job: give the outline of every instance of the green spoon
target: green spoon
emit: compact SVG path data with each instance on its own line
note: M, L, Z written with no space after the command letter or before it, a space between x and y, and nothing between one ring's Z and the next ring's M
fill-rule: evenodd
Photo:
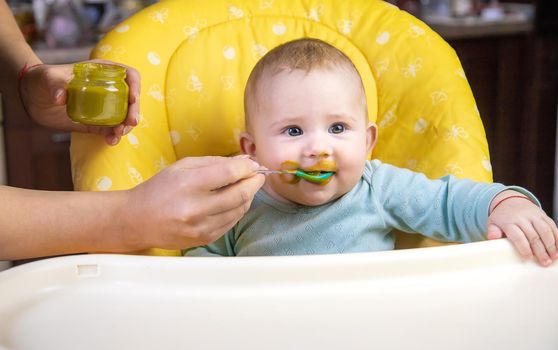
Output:
M274 170L262 169L257 171L258 173L267 174L291 174L297 177L299 177L307 181L315 183L322 183L331 177L335 172L324 172L322 173L316 172L316 174L305 172L301 170Z

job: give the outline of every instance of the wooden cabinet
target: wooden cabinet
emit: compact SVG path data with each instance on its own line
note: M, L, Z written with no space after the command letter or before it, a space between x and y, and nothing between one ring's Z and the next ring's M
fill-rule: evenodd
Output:
M73 190L71 176L69 150L70 141L68 133L50 130L34 124L26 115L19 105L18 96L2 95L4 110L4 134L7 170L7 185L25 188L47 190Z
M69 154L70 133L58 132L37 127L27 128L12 128L6 127L5 137L8 169L8 184L12 186L48 190L73 190Z
M3 95L4 134L7 170L7 179L8 185L25 188L47 190L73 190L69 155L70 133L57 131L44 128L32 122L27 116L19 104L19 96L13 91ZM39 48L35 50L38 55L45 63L54 64L59 64L79 61L87 59L92 46L73 49L48 50Z
M20 108L18 103L12 103L19 97L8 94L2 96L4 103L4 134L7 170L7 185L25 188L47 190L73 190L71 176L69 152L70 138L68 133L51 130L35 125Z
M454 39L448 40L459 55L473 92L483 121L488 139L495 181L523 186L532 191L540 200L548 215L552 214L553 206L554 173L556 134L558 71L558 46L556 42L547 38L540 37L531 32L526 34L463 39Z

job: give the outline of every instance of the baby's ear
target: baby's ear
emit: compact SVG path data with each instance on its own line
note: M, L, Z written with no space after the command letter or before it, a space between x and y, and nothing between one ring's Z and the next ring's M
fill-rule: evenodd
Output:
M370 153L373 149L377 142L378 133L378 129L375 123L369 123L367 129L367 154L369 155Z
M256 146L254 142L253 138L249 133L245 132L244 132L240 134L240 147L242 152L251 156L251 157L255 157L256 155Z

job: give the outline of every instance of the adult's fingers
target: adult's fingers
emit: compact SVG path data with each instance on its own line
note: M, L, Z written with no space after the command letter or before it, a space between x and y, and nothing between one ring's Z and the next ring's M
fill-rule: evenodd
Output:
M48 92L51 99L52 104L57 105L65 105L67 97L66 87L72 76L72 65L61 65L56 67L56 69L49 69L49 66L40 66L35 69L41 74L40 81ZM27 74L32 74L32 70L31 72Z
M250 159L229 159L228 162L221 164L215 164L205 167L208 173L210 173L214 176L207 178L207 189L214 190L219 189L247 178L256 175L255 170L260 168L259 164Z
M105 136L105 141L108 145L113 146L117 145L120 141L121 137L112 133L110 134Z
M139 109L140 103L139 104L140 89L140 76L138 71L131 67L120 65L126 68L126 82L129 88L128 109L125 120L119 125L110 129L110 134L105 137L107 143L111 145L116 145L121 137L129 133L133 128L139 124Z
M197 171L200 181L198 182L200 190L213 191L254 175L254 171L259 168L259 165L250 159L241 159L221 158L217 160L213 159L194 160L195 161L184 164L185 169L197 165Z
M139 121L138 117L139 113L140 84L140 76L139 72L135 69L127 66L127 74L126 81L129 87L129 105L127 117L124 123L128 126L134 126L138 125Z
M136 69L132 67L126 66L126 81L129 87L129 102L132 104L138 102L141 88L141 82L140 73Z
M219 189L212 192L210 197L204 202L207 212L212 213L209 215L217 215L238 208L243 208L245 213L248 209L250 204L254 196L263 184L265 180L264 176L260 174L247 178L235 183Z
M119 127L122 128L124 127L121 125L117 127L113 128L114 127L108 127L94 126L82 124L75 124L75 131L86 133L96 134L100 135L104 138L106 143L111 146L118 144L122 135L122 132L119 133L114 130Z
M228 230L233 227L244 214L245 211L242 205L229 211L214 215L204 216L203 220L199 220L195 225L195 229L198 233L196 240L198 245L204 245L212 243L223 235ZM188 241L192 239L190 236L186 235L183 238ZM182 243L180 247L185 247Z
M114 127L101 127L98 132L99 133L105 136L115 136L120 138L121 137L126 135L127 134L132 130L132 126L127 125L123 124L120 124Z
M178 160L174 163L178 167L187 169L198 168L207 166L219 163L223 163L224 161L237 160L243 160L250 159L249 155L242 154L234 157L212 156L187 157Z
M245 212L244 208L241 206L225 212L210 217L213 222L217 223L215 227L208 237L209 242L211 243L218 239L229 230L241 219Z
M27 112L35 112L28 109L44 109L59 105L64 105L66 98L65 87L71 76L71 65L61 65L53 67L48 65L42 65L30 68L27 73L21 81L20 86L20 91L26 103Z

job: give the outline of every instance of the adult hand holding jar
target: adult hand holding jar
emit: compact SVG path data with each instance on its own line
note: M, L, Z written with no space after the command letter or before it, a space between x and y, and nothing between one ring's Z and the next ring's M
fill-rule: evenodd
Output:
M93 60L86 63L78 63L76 68L104 63L125 69L125 80L129 90L127 100L127 112L124 120L116 125L105 126L76 123L68 116L66 105L68 101L68 84L74 75L74 65L45 65L38 63L23 68L19 77L19 91L24 108L34 121L46 127L62 130L92 133L103 135L107 144L116 145L122 136L128 133L139 121L139 107L140 77L138 72L133 68L101 60Z
M46 127L61 130L94 133L104 136L106 142L110 145L116 145L122 136L133 128L138 122L140 83L139 73L133 68L124 66L126 70L126 76L125 80L129 88L128 107L126 119L118 125L108 127L90 126L73 122L68 116L66 111L67 93L67 85L73 75L73 65L44 65L25 40L5 0L0 0L0 54L0 90L4 98L19 98L29 117L39 124ZM107 62L97 60L91 62Z

